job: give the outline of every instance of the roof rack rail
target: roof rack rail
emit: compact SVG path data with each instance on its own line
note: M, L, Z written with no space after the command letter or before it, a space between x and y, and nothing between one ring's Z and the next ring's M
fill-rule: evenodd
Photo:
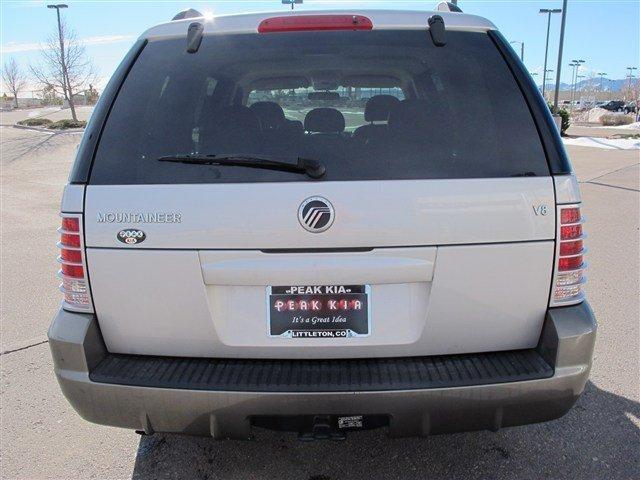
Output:
M455 2L451 2L443 1L444 2L440 2L437 6L437 11L453 12L458 13L463 13L462 11Z
M204 15L197 10L190 8L189 9L181 11L172 18L172 21L181 20L185 19L192 18L202 17Z

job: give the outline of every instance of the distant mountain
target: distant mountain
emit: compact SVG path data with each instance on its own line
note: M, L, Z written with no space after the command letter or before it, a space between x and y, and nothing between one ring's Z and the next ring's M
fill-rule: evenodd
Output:
M628 78L615 80L608 79L605 77L602 81L602 86L605 91L619 92L628 86L629 80ZM583 88L591 87L595 86L596 88L600 88L600 77L596 77L594 78L582 80L576 84L576 89L579 90ZM560 84L560 90L563 91L572 89L572 85L562 82ZM547 89L554 89L556 84L547 82ZM636 78L632 80L632 84L637 85L640 81L640 80ZM537 87L542 88L541 84Z

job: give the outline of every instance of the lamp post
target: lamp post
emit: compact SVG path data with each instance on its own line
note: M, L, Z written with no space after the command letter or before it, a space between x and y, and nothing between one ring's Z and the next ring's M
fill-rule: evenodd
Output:
M546 69L543 76L543 96L545 99L546 102L547 100L547 99L544 92L545 92L545 86L549 81L549 83L553 81L553 78L547 76L548 73L552 73L555 71L551 69Z
M553 78L547 76L548 73L552 73L555 71L551 69L549 69L545 71L543 86L548 83L552 83L553 82ZM547 101L547 99L545 96L545 101ZM544 97L544 94L543 95Z
M629 95L631 95L631 88L633 76L633 71L638 69L636 68L638 67L629 67L625 68L629 71L628 79L629 79L628 83L628 87Z
M590 79L585 86L584 82L580 87L576 86L576 94L584 92L586 88L591 88L592 81ZM581 104L583 98L581 94L578 99L576 101L576 105L581 107L581 108L585 106ZM577 75L577 83L579 83L584 80L583 79L587 78L586 75Z
M602 93L603 89L603 77L609 75L605 72L599 72L598 74L600 77L600 90Z
M548 50L549 41L550 27L551 15L555 13L559 13L563 11L560 9L540 9L539 13L547 14L548 18L547 19L547 28L546 37L545 54L543 71L545 72L542 92L543 98L546 90L546 74L547 70Z
M303 0L282 0L282 4L289 5L291 5L291 9L294 10L295 5L298 4L302 4L303 2Z
M558 56L558 60L556 76L556 86L555 90L553 110L554 114L557 114L558 108L559 87L561 75L564 40L567 11L567 6L568 0L563 0L563 4L562 13L560 34Z
M524 42L520 41L511 41L510 44L520 44L520 58L523 63L524 63Z
M571 102L572 106L573 104L575 95L578 73L579 69L582 64L586 61L582 59L573 59L569 66L573 67L572 79Z
M68 4L47 4L47 8L56 10L58 29L59 38L61 49L61 54L64 59L64 43L62 37L61 19L60 14L60 9L64 9L68 8Z
M574 96L575 84L576 71L580 64L574 61L569 64L570 67L572 67L571 86L571 93L570 97L571 101L571 105L573 105Z
M600 77L600 92L602 97L604 97L603 80L604 76L605 76L609 75L605 72L599 72L598 74ZM601 99L604 100L604 98Z
M64 40L63 40L61 23L60 10L68 8L68 4L48 4L47 8L56 10L58 30L59 41L60 45L60 65L62 70L63 80L63 89L66 97L70 96L66 93L70 91L69 84L67 66L65 53L64 48ZM70 106L72 106L72 102L70 101ZM75 112L74 115L75 119Z

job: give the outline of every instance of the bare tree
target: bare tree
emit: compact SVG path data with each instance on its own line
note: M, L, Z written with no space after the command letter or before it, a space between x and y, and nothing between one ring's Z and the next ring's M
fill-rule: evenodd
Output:
M15 108L18 108L18 95L20 91L24 89L27 83L26 77L15 60L14 58L9 61L4 63L2 74L2 78L6 88L13 94Z
M87 58L84 45L72 30L68 28L65 22L61 21L59 25L59 34L51 34L41 49L42 64L30 67L31 72L38 82L47 87L53 88L56 92L61 93L70 106L72 119L77 120L77 118L73 96L82 91L85 86L94 81L95 73L92 62Z

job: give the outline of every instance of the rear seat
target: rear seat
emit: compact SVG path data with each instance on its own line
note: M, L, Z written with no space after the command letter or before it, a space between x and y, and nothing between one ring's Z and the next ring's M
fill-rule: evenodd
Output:
M304 128L307 133L305 140L308 147L313 150L317 149L334 148L339 147L339 144L345 141L342 135L345 129L345 119L343 115L339 110L332 108L315 108L307 113L304 120Z

